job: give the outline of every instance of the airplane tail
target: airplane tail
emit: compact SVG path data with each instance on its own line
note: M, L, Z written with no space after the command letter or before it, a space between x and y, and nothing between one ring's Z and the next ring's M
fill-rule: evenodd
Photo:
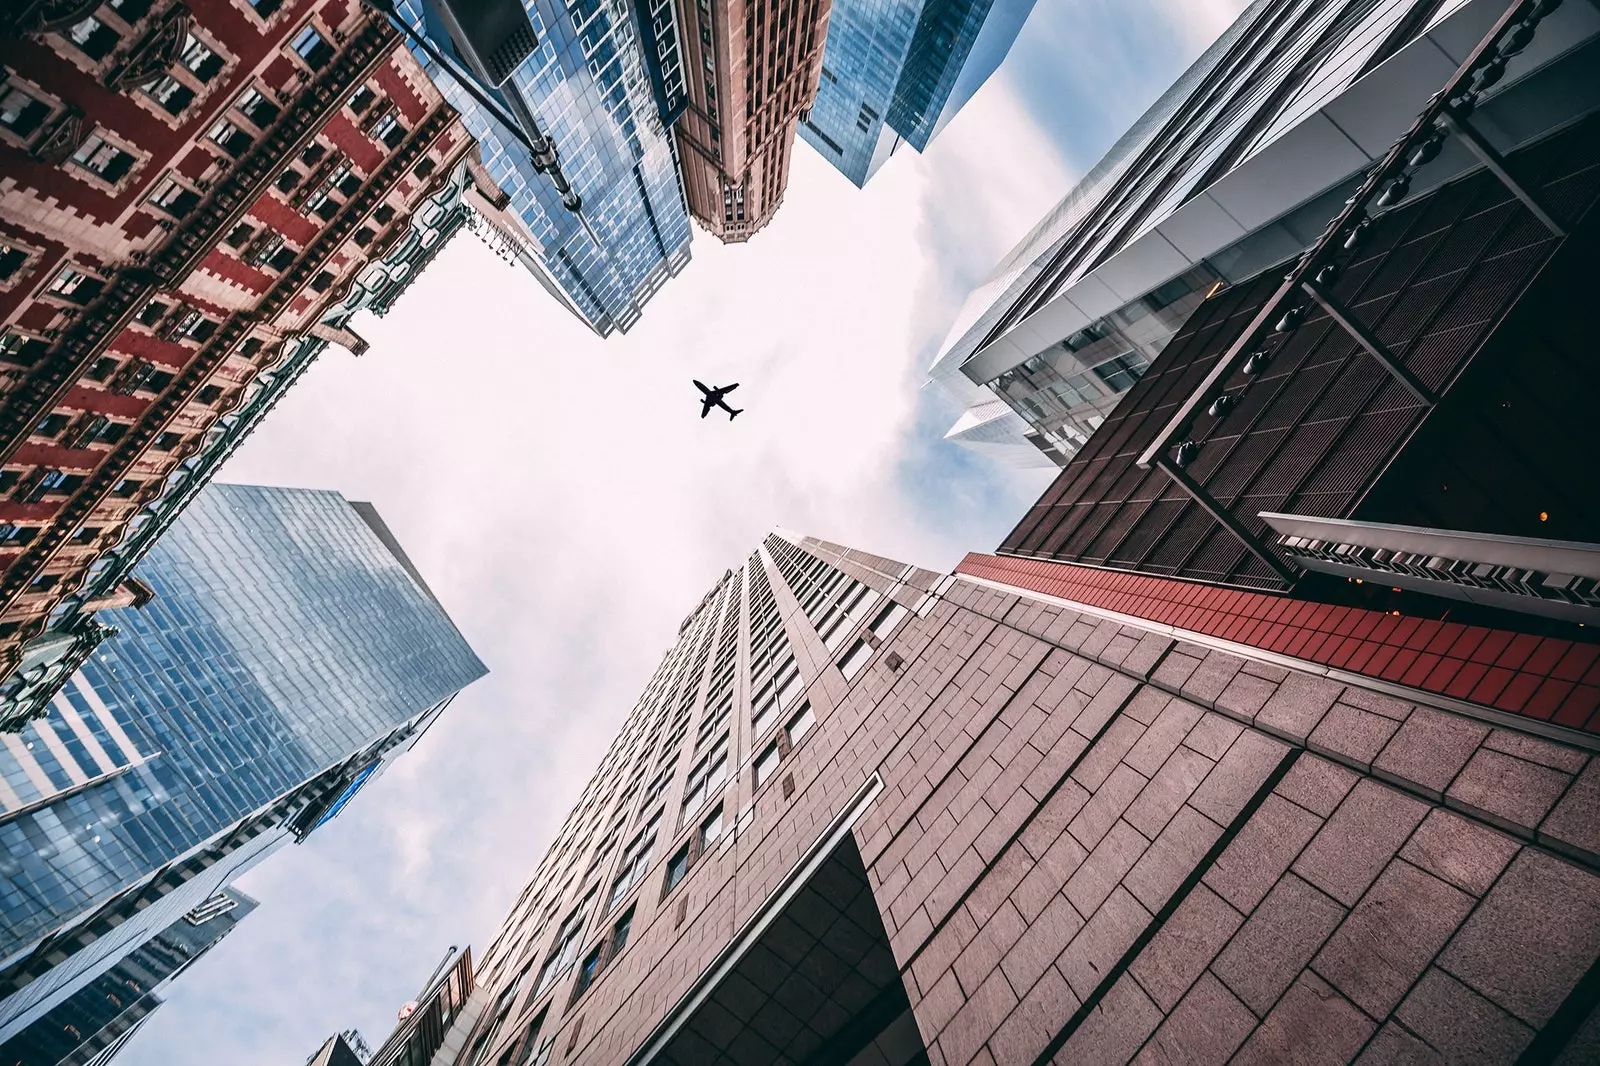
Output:
M743 412L743 409L730 409L730 421L732 421L738 414Z

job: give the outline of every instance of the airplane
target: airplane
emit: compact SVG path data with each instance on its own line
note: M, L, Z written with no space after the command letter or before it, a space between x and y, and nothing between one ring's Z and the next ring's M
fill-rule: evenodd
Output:
M738 382L714 389L697 380L692 382L703 394L701 417L703 419L707 416L713 407L719 407L729 412L730 421L744 409L734 409L725 403L723 397L738 387Z

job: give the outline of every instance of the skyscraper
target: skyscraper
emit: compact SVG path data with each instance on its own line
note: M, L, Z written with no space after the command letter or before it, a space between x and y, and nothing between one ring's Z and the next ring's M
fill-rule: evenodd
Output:
M654 293L688 263L691 233L674 150L652 91L633 17L625 5L590 0L574 7L542 0L524 0L540 47L511 75L549 138L557 145L563 170L582 199L582 218L565 208L550 179L536 170L526 148L446 70L416 47L414 53L477 140L484 168L510 199L508 210L527 227L516 237L532 242L516 256L543 285L563 294L563 302L601 336L631 328ZM399 15L425 36L453 63L454 50L447 32L422 0L399 0Z
M1293 619L1314 630L1389 618L1428 645L1453 642L1468 627L1371 611L1321 615L1303 601L1029 560L971 554L948 576L810 538L775 533L692 611L479 966L479 986L447 1040L441 1066L832 1063L951 1064L1323 1061L1591 1061L1596 1045L1594 969L1600 961L1600 772L1595 735L1532 713L1505 713L1358 665L1336 668L1266 646L1266 628ZM1473 636L1499 651L1517 643L1522 674L1592 669L1599 647L1486 625ZM1219 614L1237 623L1221 637L1208 630Z
M800 135L857 186L862 186L903 143L921 153L1002 62L1032 9L1032 0L834 0L816 97L800 126Z
M9 1040L0 1044L0 1061L12 1066L88 1066L109 1061L163 1003L159 992L220 941L257 905L250 897L230 887L214 895L141 944L112 967Z
M779 0L773 4L750 0L678 0L648 5L661 11L652 20L658 40L676 42L669 51L681 57L681 72L676 79L679 114L673 127L690 212L706 230L724 242L745 242L770 221L782 203L786 191L797 124L813 104L831 0Z
M995 448L1007 437L1015 454L1064 466L1210 293L1286 265L1307 248L1507 7L1499 0L1463 2L1256 0L998 265L964 305L929 373L970 409L949 436ZM1487 145L1502 154L1533 143L1600 105L1586 72L1594 62L1596 27L1591 9L1561 4L1540 20L1531 40L1482 88L1475 121ZM1413 193L1439 186L1482 164L1476 154L1454 138L1416 176Z
M5 738L0 757L0 913L0 995L0 1038L8 1035L118 957L114 943L148 918L149 899L194 893L182 911L199 903L280 842L303 836L337 813L354 792L410 744L459 690L485 670L370 506L350 503L335 492L220 485L202 492L136 570L154 596L145 607L105 612L117 631L57 696L50 715Z

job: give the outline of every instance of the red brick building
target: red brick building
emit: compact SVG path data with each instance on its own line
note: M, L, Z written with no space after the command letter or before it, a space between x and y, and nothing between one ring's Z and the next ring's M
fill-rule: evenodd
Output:
M202 465L220 419L252 398L252 382L304 337L364 348L346 328L321 320L350 293L353 276L397 241L417 204L447 180L473 143L386 22L357 0L105 0L25 0L0 15L5 44L0 84L0 592L0 670L59 673L93 644L84 623L55 640L56 628L106 602L126 602L136 588L88 599L79 594L97 561L131 535L130 522L163 493L174 469Z
M773 1063L984 1064L1168 1062L1593 1062L1600 1045L1600 769L1593 735L1310 657L1267 651L1255 630L1220 637L1195 621L1185 581L1118 591L1172 607L1162 621L1138 603L1086 595L1082 567L974 555L947 577L821 541L773 536L694 610L482 961L479 989L444 1044L449 1066L662 1063L757 1066ZM1595 645L1532 646L1512 633L1444 631L1399 618L1426 645L1460 645L1463 672L1478 660L1593 682L1600 674ZM1222 605L1265 623L1302 612L1297 600Z

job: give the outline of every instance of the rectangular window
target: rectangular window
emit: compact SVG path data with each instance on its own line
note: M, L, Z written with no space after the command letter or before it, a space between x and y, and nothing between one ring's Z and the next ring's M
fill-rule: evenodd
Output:
M0 126L21 138L28 138L39 129L52 110L47 104L20 88L4 82L0 87Z
M200 199L199 195L173 178L167 178L151 196L149 202L175 218L182 219L197 205Z
M755 778L754 783L757 788L764 784L778 768L780 761L779 749L776 743L771 743L762 754L756 764L754 774Z
M245 152L252 142L251 135L243 130L228 119L224 118L218 120L211 129L208 135L209 139L231 157L237 158Z
M769 684L758 698L757 707L753 722L753 739L760 739L773 726L779 708L777 698Z
M790 719L786 729L791 749L799 743L815 724L815 717L809 703L803 705L798 713Z
M858 640L844 659L840 662L839 667L845 679L850 680L864 667L872 653L872 648L864 641Z
M203 83L210 82L223 67L223 59L203 41L191 32L187 36L179 62Z
M196 93L185 84L169 74L163 74L141 86L140 91L172 116L181 115L194 98Z
M103 289L104 283L97 278L79 271L69 266L61 269L47 287L48 293L79 305L85 305L92 301Z
M597 944L583 960L579 967L577 978L573 993L574 1000L583 994L591 984L600 971L602 964L602 955L603 945Z
M28 261L29 256L24 250L0 241L0 281L8 281L17 274Z
M607 906L608 911L617 906L644 877L648 869L659 826L660 818L659 812L634 839L620 861L617 875L614 880Z
M314 26L307 25L291 41L292 51L313 70L319 70L327 64L334 54L334 50L323 38Z
M872 623L872 632L881 639L885 639L909 612L907 608L899 603L891 602L878 615Z
M683 880L687 873L689 862L689 851L687 843L669 860L666 869L663 894L669 893Z
M722 835L724 831L724 814L723 807L719 804L715 809L712 814L702 821L699 831L700 852L704 854L711 848Z
M727 778L728 760L725 736L720 747L698 762L691 771L686 785L682 809L682 817L685 822L719 794Z
M114 184L129 172L135 160L133 155L107 140L98 133L94 133L84 140L71 158L73 163L82 169L106 181Z
M556 941L542 969L533 994L535 999L545 991L571 967L576 960L580 936L583 930L591 897L587 895L565 921L557 935Z
M780 690L779 705L786 707L792 705L800 696L804 689L804 684L791 660L789 664L789 675L779 682Z
M631 930L631 925L634 915L634 908L629 908L617 921L613 927L608 958L614 959L625 949Z
M91 15L72 26L63 36L85 55L97 62L113 52L120 41L119 35L106 24Z
M252 124L259 129L266 129L280 115L280 109L255 88L250 88L245 91L234 105L236 110Z

